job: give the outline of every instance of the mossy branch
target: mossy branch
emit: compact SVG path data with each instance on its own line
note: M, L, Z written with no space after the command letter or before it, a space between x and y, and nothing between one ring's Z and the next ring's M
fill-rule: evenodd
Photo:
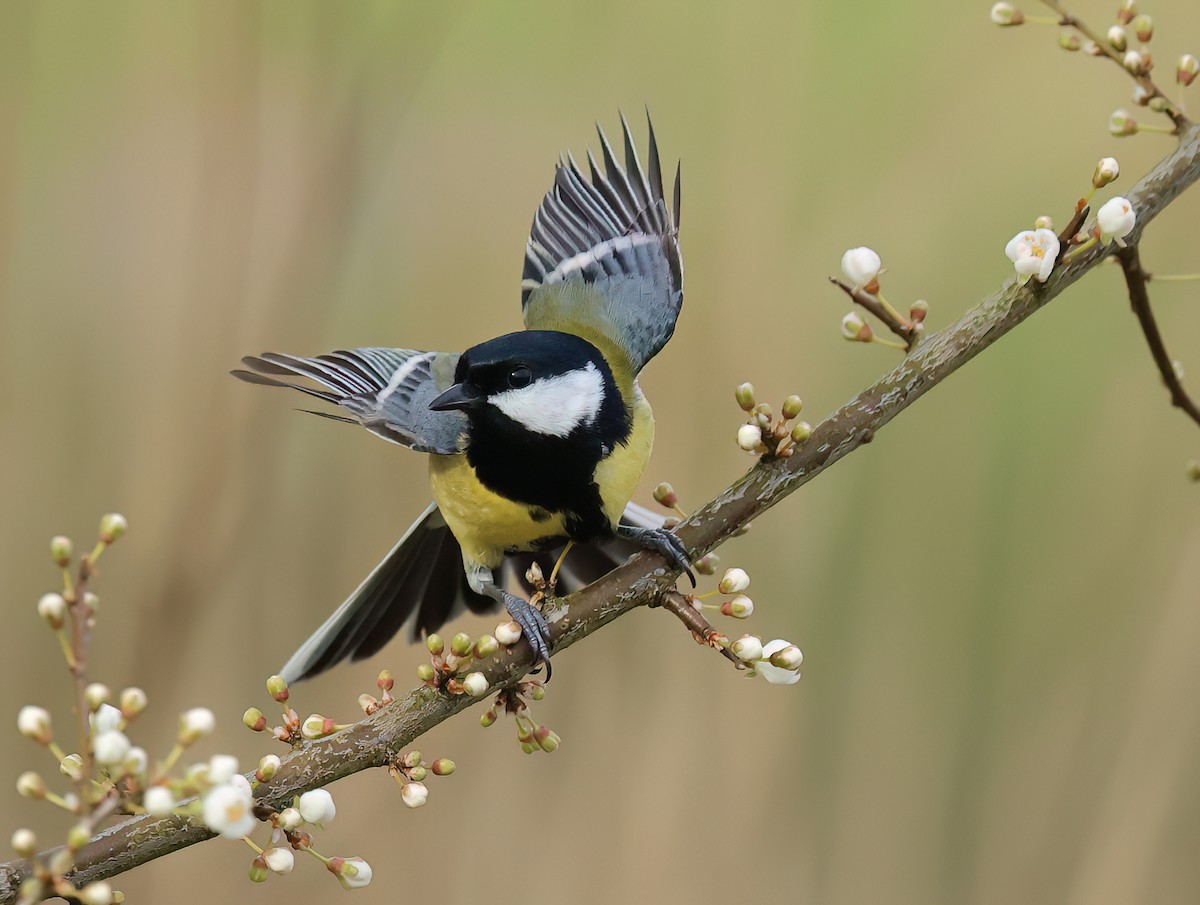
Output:
M845 456L870 441L876 432L944 379L1062 293L1111 254L1111 247L1097 246L1082 253L1067 266L1060 265L1045 284L1016 285L1012 280L942 331L927 336L898 366L821 422L790 459L766 459L679 526L678 532L697 557L721 545L738 527L754 519ZM287 755L275 779L255 791L259 803L275 809L289 805L294 795L366 769L385 766L428 730L480 700L463 695L453 696L422 686L351 727L328 738L307 743ZM574 644L634 608L656 602L675 582L656 556L640 554L593 585L563 600L563 614L552 624L556 653ZM197 819L138 816L108 828L76 853L73 880L78 885L114 876L215 835ZM1189 127L1181 136L1180 145L1127 193L1137 213L1138 225L1127 241L1134 245L1152 219L1200 177L1200 127ZM503 649L494 659L479 664L495 690L517 681L532 664L527 656ZM0 864L0 905L17 902L19 885L32 871L28 860Z

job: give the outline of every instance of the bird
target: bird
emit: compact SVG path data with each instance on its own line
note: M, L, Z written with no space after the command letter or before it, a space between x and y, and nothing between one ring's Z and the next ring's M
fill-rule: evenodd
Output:
M253 384L291 388L339 408L311 413L361 426L382 439L427 454L433 501L360 585L295 652L279 673L289 682L310 678L343 661L364 659L380 650L408 623L413 641L438 630L464 610L481 613L507 609L550 679L551 637L541 610L513 591L531 589L524 572L530 563L557 557L567 592L599 577L640 549L653 550L696 585L688 549L658 516L630 501L654 445L654 416L637 380L642 368L670 341L683 303L683 267L679 241L680 167L676 167L672 205L668 209L653 124L648 115L647 167L642 166L628 122L622 114L624 167L598 124L601 165L589 149L587 176L571 154L559 158L552 185L535 212L526 246L520 290L524 329L484 341L459 354L378 347L351 348L310 357L268 352L244 358L232 375Z

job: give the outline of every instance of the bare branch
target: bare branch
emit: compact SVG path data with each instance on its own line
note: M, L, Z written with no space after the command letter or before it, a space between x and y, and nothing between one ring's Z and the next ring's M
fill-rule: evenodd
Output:
M1200 410L1183 387L1173 361L1168 353L1150 304L1147 284L1149 277L1142 268L1138 248L1135 244L1117 250L1116 257L1122 268L1129 294L1132 309L1138 320L1150 349L1154 361L1171 396L1172 404L1181 409L1200 425Z
M720 545L736 531L870 439L897 415L971 359L1051 301L1110 254L1110 246L1094 246L1066 266L1058 266L1046 283L1018 286L1011 280L946 329L928 336L901 364L821 422L791 458L767 458L679 526L678 532L697 557ZM273 781L255 790L261 803L273 809L289 804L294 795L369 768L385 766L420 735L480 699L464 695L452 696L423 686L342 732L307 744L289 754ZM552 629L556 654L634 608L660 600L676 579L655 554L642 553L586 589L566 598ZM197 819L137 816L110 828L77 852L73 878L79 885L111 876L213 836ZM1179 145L1128 193L1139 220L1128 241L1135 244L1145 226L1183 191L1200 179L1200 127L1187 129ZM480 666L495 690L517 681L532 665L530 656L505 650ZM0 865L0 905L16 902L20 882L32 870L28 860Z

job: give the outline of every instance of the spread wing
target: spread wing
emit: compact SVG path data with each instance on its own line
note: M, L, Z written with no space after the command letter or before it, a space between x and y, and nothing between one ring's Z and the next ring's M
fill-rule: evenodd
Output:
M536 212L527 246L522 285L523 314L527 329L559 330L583 336L635 374L670 340L682 303L682 260L678 241L680 185L678 168L676 173L672 214L664 197L658 151L652 124L649 128L648 176L641 166L627 122L622 115L625 169L620 166L603 131L598 128L604 165L604 174L589 150L590 182L571 157L556 167L555 184Z
M313 412L334 419L360 424L384 439L426 453L453 454L460 450L460 436L466 428L466 418L461 412L436 412L429 410L429 401L452 384L458 354L386 348L360 348L337 351L311 358L269 352L242 359L249 370L235 370L230 373L247 382L268 386L289 387L339 406L353 417ZM277 378L282 376L308 378L324 389Z

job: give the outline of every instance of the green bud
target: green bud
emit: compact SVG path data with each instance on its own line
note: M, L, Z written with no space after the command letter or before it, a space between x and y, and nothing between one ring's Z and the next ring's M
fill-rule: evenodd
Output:
M71 540L64 536L56 536L51 539L50 546L51 557L54 563L60 567L66 568L70 563L73 552L73 546Z
M119 705L123 716L127 719L133 719L146 709L148 701L145 691L139 687L129 687L122 690L119 700Z
M431 632L426 639L426 645L428 650L432 655L439 656L444 652L445 647L444 642L440 635Z
M251 730L256 732L265 730L266 726L266 719L263 713L257 707L250 707L244 712L242 720L244 725Z
M91 838L90 828L86 824L80 823L72 827L67 834L67 846L72 851L77 851L89 842Z
M409 770L408 776L412 781L422 782L427 778L428 772L424 766L415 766Z
M547 753L551 753L559 747L561 740L557 733L547 730L544 726L540 728L547 731L543 733L540 730L537 736L537 742L542 751Z
M540 684L536 684L531 687L529 694L531 699L535 702L541 701L545 698L546 692L544 686Z
M471 652L474 641L471 636L465 633L457 633L451 640L451 650L453 654L459 657L465 657Z
M812 426L807 422L801 421L796 423L793 427L790 435L793 442L797 444L801 444L808 440L812 433Z
M84 775L84 762L81 755L74 753L64 757L61 761L59 765L60 772L73 781L78 781L82 779Z
M671 484L667 482L662 482L656 486L653 492L653 498L661 505L667 508L674 508L678 503L678 497Z
M1071 31L1065 31L1060 34L1058 41L1060 47L1065 50L1072 52L1080 50L1082 46L1082 41L1079 35Z
M1132 27L1138 38L1143 43L1147 43L1152 40L1154 32L1154 23L1151 16L1143 14L1135 17L1132 23Z
M1154 95L1148 99L1148 108L1154 112L1161 113L1168 111L1169 103L1166 98L1161 95Z
M37 841L36 836L32 830L25 828L20 828L13 833L11 842L14 852L19 856L25 858L31 858L37 851Z
M752 411L755 407L756 403L753 384L746 382L739 385L735 390L735 398L740 408L747 412Z
M521 742L521 750L526 754L532 754L540 749L536 744L530 742Z
M403 759L403 766L410 768L418 766L422 763L422 755L420 751L415 750L407 753Z
M266 755L261 758L256 769L256 778L262 782L267 782L275 777L281 764L279 756L273 755Z
M1122 0L1117 12L1117 21L1123 24L1129 24L1133 20L1137 13L1137 9L1136 0Z
M1194 55L1189 53L1181 56L1177 62L1176 77L1177 83L1185 87L1190 86L1200 72L1200 60Z
M802 409L802 399L797 395L789 395L784 401L782 407L782 415L785 420L790 420L796 418L800 413Z
M124 516L117 513L108 513L101 518L99 529L99 538L105 545L110 544L125 534L128 528L128 523Z
M494 655L498 652L499 644L496 638L488 633L476 640L473 651L474 655L477 659L485 659Z
M282 703L288 700L289 694L288 684L282 676L274 675L267 680L266 687L268 692L276 702Z
M423 663L418 665L416 671L418 679L426 684L435 681L436 673L432 665L428 663Z
M447 758L438 758L432 763L430 768L433 773L438 776L447 776L453 773L456 768L455 762Z
M493 709L488 709L481 714L480 721L481 727L486 728L492 726L497 720L497 714Z
M377 686L381 691L390 692L394 687L394 678L390 670L384 669L378 674L377 681Z
M265 860L261 855L254 859L248 873L249 878L252 882L259 883L265 882L270 874Z

